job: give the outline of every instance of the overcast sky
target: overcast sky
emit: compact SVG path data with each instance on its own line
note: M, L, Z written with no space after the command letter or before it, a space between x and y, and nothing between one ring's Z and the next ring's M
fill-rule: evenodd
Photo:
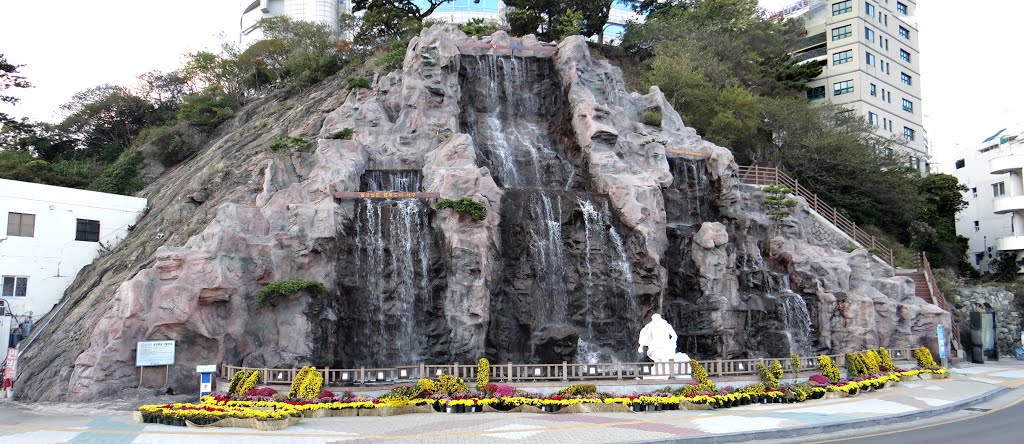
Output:
M13 92L24 101L15 107L0 105L0 109L17 117L26 116L34 120L59 121L58 106L77 92L102 83L127 84L140 74L153 69L170 70L179 67L184 53L218 46L218 34L230 40L237 39L242 0L180 0L164 3L142 0L54 0L6 1L2 7L3 21L0 30L0 50L11 63L27 65L21 70L36 87ZM1020 56L1019 18L1024 16L1024 2L1017 0L984 0L984 7L964 2L918 1L923 109L932 152L940 170L949 170L958 143L961 149L974 148L980 141L1004 126L1024 123L1024 91L1018 80L1024 69ZM773 11L794 3L790 0L759 0L762 7Z

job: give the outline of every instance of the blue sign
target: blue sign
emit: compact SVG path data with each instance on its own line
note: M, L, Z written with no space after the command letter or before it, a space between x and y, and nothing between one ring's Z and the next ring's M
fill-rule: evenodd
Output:
M208 395L212 392L212 373L200 373L200 397Z
M937 337L938 341L939 355L940 359L944 359L947 357L946 350L946 342L944 336L944 329L943 325L937 325Z

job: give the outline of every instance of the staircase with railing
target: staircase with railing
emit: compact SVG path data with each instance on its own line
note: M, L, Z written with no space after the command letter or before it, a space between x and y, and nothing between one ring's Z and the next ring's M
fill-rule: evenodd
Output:
M791 188L793 195L801 197L807 202L808 208L828 221L862 247L866 248L888 264L894 266L893 249L883 244L874 237L863 230L833 207L823 202L817 195L777 168L761 166L739 166L739 178L742 183L760 186L776 184ZM949 312L950 308L936 281L926 255L922 252L916 257L915 269L903 269L895 268L897 274L908 277L914 281L916 296ZM959 326L952 321L948 340L954 349L959 349Z

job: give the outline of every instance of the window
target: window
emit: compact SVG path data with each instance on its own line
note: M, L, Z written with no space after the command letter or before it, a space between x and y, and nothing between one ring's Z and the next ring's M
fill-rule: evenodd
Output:
M23 297L27 296L27 287L28 277L18 276L2 276L2 293L0 293L3 297Z
M832 4L832 15L834 16L844 14L852 11L852 0L845 1L839 2Z
M852 60L852 50L847 50L839 52L833 54L833 65L837 65L847 63Z
M907 112L913 113L913 102L907 99L902 99L902 109Z
M974 221L973 223L974 231L980 231L980 226L979 221Z
M887 99L887 103L891 103L891 91L890 91L886 93Z
M865 2L865 13L867 16L874 17L875 13L875 7L872 3L868 2Z
M901 2L897 2L896 7L897 11L902 14L906 15L908 14L908 10L907 5Z
M832 41L843 39L852 36L852 25L847 25L840 27L832 29Z
M999 182L992 185L994 198L995 197L1005 196L1005 183L1003 182Z
M904 127L904 139L908 141L914 141L915 139L915 130L908 127Z
M908 29L902 26L899 26L899 32L900 36L906 39L910 39L910 35Z
M910 53L903 49L900 49L900 59L906 62L911 62Z
M853 92L854 88L852 80L845 81L839 82L834 83L834 95L840 95Z
M885 62L885 71L887 75L890 73L890 64L887 62Z
M27 214L10 212L8 215L7 236L13 236L34 237L34 223L35 215L31 214Z
M982 253L975 253L975 259L976 265L980 265L981 262L984 258L984 252L980 252Z
M888 42L889 44L889 42L888 38L880 38L879 40L880 46L882 46L884 50L888 51L889 47ZM882 41L884 40L884 45L882 45Z
M904 84L908 85L912 85L912 78L910 75L901 72L901 80Z
M100 237L100 222L95 220L77 219L76 234L75 240L79 241L98 242Z
M871 96L877 96L877 89L875 84L873 83L872 82L869 86L869 91Z
M869 66L875 66L876 64L875 58L874 54L870 53L871 52L866 52L866 64Z
M910 167L920 172L921 166L920 158L916 157L917 156L913 156L909 158Z
M957 169L961 169L965 167L965 159L960 159L955 162L955 168Z
M877 127L878 125L878 116L876 113L868 111L868 120L870 124Z
M826 95L825 90L825 86L820 86L818 87L810 88L807 92L807 96L809 100L823 99Z
M865 31L864 36L865 40L867 40L873 42L875 41L875 35L874 31L870 28L869 27L865 27Z

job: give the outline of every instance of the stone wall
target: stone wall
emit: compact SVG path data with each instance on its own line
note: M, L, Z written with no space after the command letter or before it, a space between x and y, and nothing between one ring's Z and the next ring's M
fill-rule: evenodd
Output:
M1022 319L1020 302L1016 300L1013 293L999 287L980 287L966 287L958 290L958 295L962 303L962 308L957 309L957 319L968 319L970 311L985 310L987 304L994 310L996 321L997 341L1000 354L1012 354L1015 348L1021 346ZM960 325L965 335L969 334L969 325L965 322Z

